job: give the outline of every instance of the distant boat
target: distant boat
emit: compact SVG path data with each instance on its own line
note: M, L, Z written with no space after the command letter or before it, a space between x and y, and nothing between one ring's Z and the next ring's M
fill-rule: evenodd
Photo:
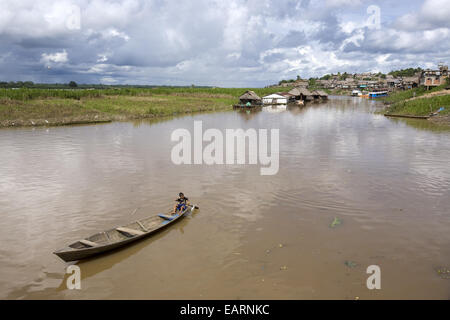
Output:
M375 91L373 92L369 92L368 96L370 100L371 99L381 97L387 96L388 95L388 91Z
M360 96L358 97L362 96L362 92L359 90L353 90L351 94L353 96Z

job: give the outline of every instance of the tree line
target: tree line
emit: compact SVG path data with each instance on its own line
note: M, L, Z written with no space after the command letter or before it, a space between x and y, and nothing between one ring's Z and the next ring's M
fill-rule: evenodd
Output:
M58 83L50 84L43 84L35 83L32 81L11 81L7 82L3 81L0 81L0 88L43 88L54 89L73 88L77 88L78 84L74 81L70 81L69 83L62 84Z
M386 74L379 72L366 77L361 80L369 81L372 80L377 80L377 78L386 79L387 75L391 75L395 77L411 77L415 75L423 70L423 69L419 67L417 68L409 68L397 70L393 70ZM335 74L326 74L321 77L312 77L307 80L313 83L317 80L331 80L329 79L345 80L348 78L356 78L358 74L355 73L339 72ZM298 74L297 79L293 79L281 80L278 84L280 85L284 83L292 83L296 81L302 79Z

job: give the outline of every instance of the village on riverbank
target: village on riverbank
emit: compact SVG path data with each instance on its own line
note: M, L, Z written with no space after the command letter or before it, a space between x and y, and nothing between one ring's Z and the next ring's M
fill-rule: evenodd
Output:
M410 68L391 72L387 75L382 73L359 73L351 74L345 73L329 74L319 78L302 79L298 76L296 80L283 80L269 88L294 88L287 92L288 101L300 101L302 105L307 102L318 102L328 98L328 94L333 95L345 95L371 99L382 99L386 107L382 114L391 117L401 117L421 119L427 119L443 124L450 125L450 76L447 64L440 63L435 69Z
M374 73L349 74L347 73L329 74L319 78L288 80L281 80L278 84L255 89L207 87L197 87L193 85L188 87L126 86L80 85L75 83L50 85L27 82L0 82L0 127L41 126L95 123L136 119L163 117L199 112L258 108L263 106L296 105L301 107L311 103L319 103L328 100L330 95L350 95L365 98L381 99L386 105L385 115L430 119L450 126L450 90L448 65L440 64L436 70L412 68L395 71L388 74Z
M441 63L434 69L410 68L390 72L388 74L368 72L351 74L346 72L334 74L327 74L320 78L316 78L302 79L298 76L296 80L282 80L277 84L268 87L305 87L320 88L328 90L334 90L334 93L346 93L350 94L352 90L368 91L371 90L385 90L391 92L399 90L406 90L416 88L420 86L428 87L427 89L445 84L449 74L448 65Z

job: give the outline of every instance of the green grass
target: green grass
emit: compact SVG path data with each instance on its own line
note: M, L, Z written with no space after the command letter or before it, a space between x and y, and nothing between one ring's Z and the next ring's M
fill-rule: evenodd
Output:
M159 87L155 88L128 88L106 89L44 89L30 88L8 89L0 88L0 99L8 99L24 101L39 99L54 98L74 99L79 100L83 98L98 98L106 96L141 96L164 95L208 95L216 97L219 95L224 95L237 98L247 90L252 90L261 96L273 93L282 90L281 88L258 88L254 89L248 88L214 88L180 87ZM288 87L283 90L289 90L292 88Z
M387 97L383 98L383 101L388 104L393 104L407 100L415 97L419 97L423 95L437 91L443 90L444 89L446 85L442 85L429 90L428 89L427 91L425 87L421 87L403 91L397 91L389 94Z
M202 111L223 110L231 109L232 104L236 100L231 96L216 96L176 95L154 95L150 96L132 97L134 96L111 96L100 99L82 99L83 106L87 109L96 110L111 115L124 116L137 118L141 117L160 116L165 116L183 113L189 113Z
M445 95L443 96L437 96L425 98L422 98L406 101L397 102L390 107L388 111L391 114L411 115L418 116L424 116L428 115L432 112L437 111L441 107L446 108L438 114L441 115L445 115L450 113L450 95Z
M16 120L20 119L25 120L36 119L63 118L61 117L75 116L73 117L84 115L99 114L99 112L92 110L87 110L83 108L81 102L62 99L53 99L50 104L49 101L37 100L25 103L21 101L4 100L0 100L0 120Z
M159 117L206 111L231 110L233 104L237 103L240 95L247 90L254 90L258 95L262 96L283 90L290 90L290 88L259 88L255 89L231 88L202 88L192 87L180 88L159 87L151 88L85 89L42 89L32 88L10 89L0 89L0 126L19 125L29 125L31 121L43 124L49 119L53 119L51 124L68 123L75 121L89 121L95 119L110 119L115 120Z
M438 91L442 91L448 85L442 85L427 91L425 87L421 87L403 91L398 91L390 94L382 100L387 104L391 105L387 112L393 114L419 116L426 116L433 112L435 112L441 107L446 108L438 115L444 115L449 114L450 104L450 95L446 95L429 97L422 97L424 95Z

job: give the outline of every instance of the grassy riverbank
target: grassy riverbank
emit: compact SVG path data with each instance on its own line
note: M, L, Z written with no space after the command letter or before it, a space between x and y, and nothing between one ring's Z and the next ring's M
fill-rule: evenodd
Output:
M384 97L384 102L388 104L392 104L392 105L400 102L404 102L407 100L415 98L426 97L435 94L436 92L440 92L444 90L446 86L447 85L442 85L429 90L428 89L427 91L425 87L421 87L408 90L400 91L396 91L392 93L390 93L385 99Z
M237 102L238 97L247 89L237 88L164 88L131 88L109 89L30 89L26 88L18 89L0 89L0 127L17 126L58 125L81 123L92 123L108 121L160 117L206 111L212 111L231 110L233 104ZM251 89L261 96L279 91L279 88L261 88L259 89Z
M450 90L445 90L445 86L440 86L428 91L423 88L418 88L410 90L395 92L384 99L384 102L389 105L385 111L386 114L397 115L422 116L428 116L443 107L444 109L437 114L430 118L433 121L450 125Z

